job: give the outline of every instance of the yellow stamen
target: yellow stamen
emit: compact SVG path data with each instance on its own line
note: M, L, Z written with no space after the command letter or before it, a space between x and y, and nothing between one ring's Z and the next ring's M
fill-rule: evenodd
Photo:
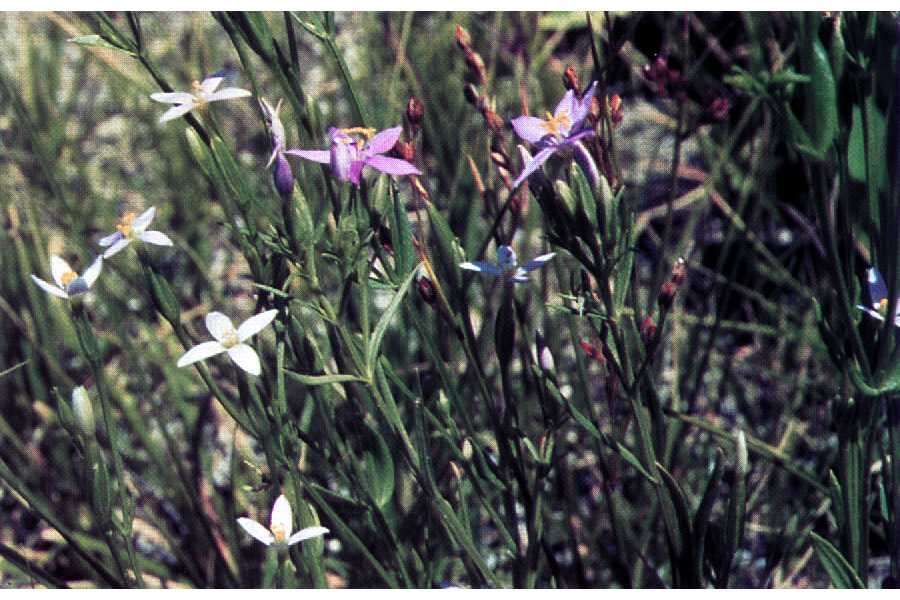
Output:
M225 348L230 348L240 343L236 330L226 331L220 342Z
M122 217L119 224L116 225L116 229L123 235L127 237L130 236L133 230L132 224L135 218L136 214L133 212L126 212Z
M348 135L357 134L364 136L364 138L368 139L372 137L376 132L375 128L356 127L339 130L343 133Z
M68 271L62 275L60 281L62 282L63 288L67 286L74 280L78 277L77 273L73 271Z
M879 301L877 311L878 312L883 315L886 315L888 306L888 302L887 298L884 298Z
M543 127L548 133L559 136L561 128L570 126L570 120L567 113L563 113L555 117L548 112L547 111L544 126Z
M286 538L286 532L283 526L279 524L272 524L270 529L274 537L276 542L284 542Z

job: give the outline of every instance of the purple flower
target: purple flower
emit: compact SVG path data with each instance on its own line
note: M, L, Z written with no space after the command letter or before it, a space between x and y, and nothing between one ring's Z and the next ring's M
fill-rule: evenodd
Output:
M532 173L543 165L549 157L562 149L573 145L583 138L593 135L593 129L584 126L584 121L589 112L597 83L595 81L579 100L573 90L568 90L556 107L553 115L547 114L545 119L529 116L520 116L512 121L512 126L519 137L535 145L539 149L532 159L527 163L513 184L516 188Z
M274 162L273 177L275 186L280 195L288 198L292 195L294 186L294 177L289 163L284 155L286 148L286 139L285 130L278 114L282 105L281 99L274 108L264 98L260 98L259 102L270 131L273 148L272 154L266 166L268 169Z
M331 142L331 150L286 150L285 153L321 163L330 165L333 174L339 181L350 181L355 185L359 185L363 168L367 166L391 175L420 175L420 171L413 165L405 160L382 156L393 148L399 138L402 128L398 126L372 135L374 130L361 128L345 129L330 128L329 135ZM361 134L369 138L367 142L363 139L354 137L353 134Z

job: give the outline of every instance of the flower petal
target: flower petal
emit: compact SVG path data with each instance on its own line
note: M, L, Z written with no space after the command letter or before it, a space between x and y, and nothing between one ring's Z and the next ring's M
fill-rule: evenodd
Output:
M867 270L868 289L869 295L869 301L873 304L877 304L881 302L881 300L887 298L888 293L888 289L879 271L874 267Z
M330 530L324 527L315 526L302 529L290 536L287 543L289 546L311 538L320 536L330 532Z
M153 221L155 214L156 207L152 206L146 210L135 218L132 222L132 228L138 230L143 230Z
M220 343L216 341L212 341L199 344L186 352L177 362L177 367L183 367L219 354L226 351L226 348Z
M58 256L52 255L50 259L51 274L54 281L61 289L63 286L62 278L66 273L75 272L65 260Z
M259 358L256 352L253 348L246 344L241 343L232 347L227 350L230 358L242 369L251 375L258 376L261 374L261 366Z
M543 138L549 134L545 126L547 122L542 119L531 116L521 116L511 121L514 130L519 137L531 143L536 144Z
M235 332L232 322L227 316L222 313L217 311L213 311L208 314L205 319L205 323L207 328L210 333L216 340L221 341L227 334Z
M277 316L278 309L272 309L250 317L239 326L237 330L238 339L242 342L245 341L263 329Z
M521 270L527 273L542 267L550 260L555 256L556 252L552 252L547 254L541 255L529 261L521 267Z
M378 133L367 143L363 152L368 155L382 154L392 149L399 138L402 131L402 126L396 127L384 130Z
M64 299L68 299L68 294L63 290L39 278L34 275L31 275L32 280L42 289L46 292L50 294Z
M570 123L575 124L571 121L578 107L578 101L573 90L568 90L557 105L554 111L554 117L558 117L564 114L569 116Z
M238 88L225 88L206 97L207 102L211 102L231 99L243 97L247 97L253 95L250 91Z
M479 261L475 261L473 262L466 262L459 264L460 268L478 272L493 276L501 276L503 272L498 266L490 263Z
M543 149L535 155L530 162L526 164L523 170L513 183L513 188L517 188L533 173L542 166L545 161L557 150L556 146L552 146Z
M414 165L404 160L378 155L370 157L365 161L367 165L387 174L399 176L410 175L420 175L421 173Z
M103 254L103 258L109 258L113 256L118 253L130 244L131 240L123 236L123 237L116 242L106 250Z
M309 160L325 164L329 164L331 160L330 152L325 150L309 150L294 149L290 150L285 150L283 153L296 156Z
M113 233L100 239L97 243L102 247L107 247L111 245L120 239L124 237L122 233L118 231Z
M88 287L92 287L101 272L103 264L103 256L98 256L88 268L81 277L86 283Z
M212 76L203 80L200 85L201 92L206 95L213 94L218 87L224 79L224 77L218 76Z
M146 243L163 246L171 246L174 244L167 235L158 231L153 230L149 231L146 231L140 234L139 239Z
M155 93L150 95L150 98L158 102L170 104L175 104L179 105L193 102L193 97L190 93L184 92L170 92L166 93Z
M276 500L273 506L270 521L270 529L273 531L280 527L286 537L290 537L293 525L292 520L292 510L288 499L282 494Z
M586 90L579 101L577 101L570 116L572 126L575 127L587 116L591 108L593 97L597 86L597 82L593 82L591 86Z
M173 107L168 110L160 117L159 122L162 123L176 119L191 111L194 107L194 103L185 104Z
M244 517L236 519L238 523L249 535L268 546L274 542L274 535L262 525L254 520Z

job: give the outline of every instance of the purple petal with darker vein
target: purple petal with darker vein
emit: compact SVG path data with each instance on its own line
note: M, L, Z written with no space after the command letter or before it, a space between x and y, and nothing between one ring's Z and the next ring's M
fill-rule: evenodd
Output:
M531 143L535 144L548 134L546 127L546 121L537 117L529 116L521 116L511 121L514 130L519 137Z
M366 163L362 160L354 160L350 166L349 173L349 180L354 184L358 186L360 183L362 171Z
M573 126L577 126L587 115L589 113L596 88L598 82L594 82L584 94L579 102L577 102L570 116Z
M413 165L405 160L378 155L370 157L366 160L366 164L382 172L393 175L418 175L422 173Z
M329 151L321 150L305 150L293 149L284 151L285 154L296 156L317 162L326 164L330 163L331 157Z
M578 104L578 101L573 90L568 90L566 93L557 105L554 111L554 116L559 116L564 113L568 115L571 119L575 112Z
M522 172L516 179L513 185L513 188L517 188L522 182L543 165L543 163L557 150L556 145L542 150L535 155L530 162L526 164Z
M369 142L364 151L367 155L382 154L392 149L396 143L402 131L402 126L396 127L384 130L376 134Z

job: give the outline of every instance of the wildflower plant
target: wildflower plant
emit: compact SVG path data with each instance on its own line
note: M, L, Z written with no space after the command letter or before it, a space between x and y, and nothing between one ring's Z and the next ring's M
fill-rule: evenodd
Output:
M900 119L897 16L885 13L719 13L347 14L288 11L196 15L94 12L29 18L8 29L25 51L0 58L1 227L0 339L0 584L13 587L379 588L768 587L890 587L900 581L900 241ZM148 210L123 215L112 233L107 229L125 193L148 199ZM209 103L248 97L241 110L195 118ZM81 275L48 248L88 258L99 249ZM190 72L216 72L187 91L171 91ZM147 110L148 84L167 111Z

